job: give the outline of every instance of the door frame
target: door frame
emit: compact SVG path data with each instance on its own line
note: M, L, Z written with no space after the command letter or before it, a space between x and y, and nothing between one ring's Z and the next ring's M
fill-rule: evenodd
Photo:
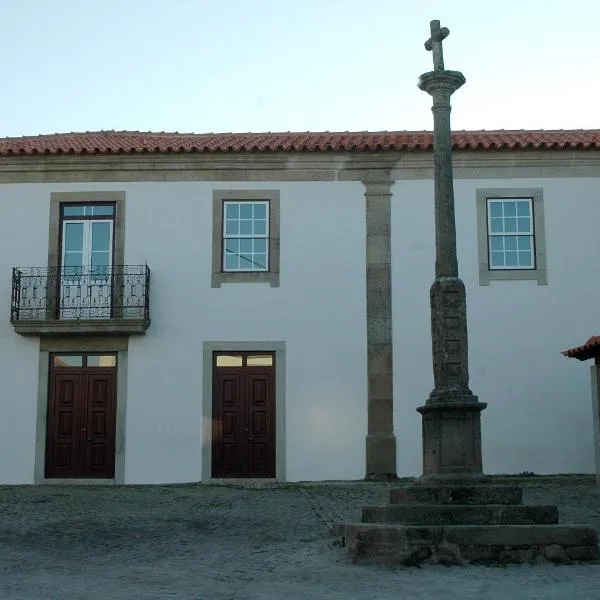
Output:
M125 444L127 393L127 356L128 337L88 339L83 338L63 339L41 338L40 343L38 381L34 477L34 484L43 484L110 485L123 485L125 472ZM45 471L50 375L50 356L55 353L117 353L117 376L115 442L115 479L87 478L46 478Z
M272 342L266 341L204 341L203 346L203 377L202 412L202 482L226 481L233 484L244 479L229 478L225 480L212 477L212 447L213 371L213 352L275 352L275 469L276 475L273 481L280 482L285 482L285 365L286 343L281 341ZM260 478L260 482L267 482L272 480Z

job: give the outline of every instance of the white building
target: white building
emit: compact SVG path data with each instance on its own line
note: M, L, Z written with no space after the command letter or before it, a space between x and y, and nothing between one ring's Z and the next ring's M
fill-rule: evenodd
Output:
M82 479L132 484L206 481L224 477L266 477L289 481L420 475L421 463L421 417L416 411L432 390L429 291L434 275L434 227L431 135L427 133L265 134L193 135L106 132L0 139L0 193L5 216L0 223L0 311L0 355L3 364L0 404L0 484L22 484ZM566 360L560 353L594 333L600 296L597 274L600 251L600 131L520 132L461 132L454 135L455 190L459 269L467 290L471 388L489 406L482 414L483 461L486 473L594 472L592 410L586 366Z

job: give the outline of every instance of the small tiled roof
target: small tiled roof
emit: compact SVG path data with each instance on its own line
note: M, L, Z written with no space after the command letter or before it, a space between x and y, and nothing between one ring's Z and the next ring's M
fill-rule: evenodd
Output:
M581 361L593 358L600 354L600 336L592 336L581 346L569 349L562 352L563 355L570 358L576 358Z
M433 134L427 131L364 132L246 133L209 133L205 134L126 131L99 131L95 132L67 133L7 138L0 138L0 156L52 154L113 154L158 153L273 152L378 152L405 150L412 151L427 151L433 148ZM453 149L458 150L515 150L538 149L600 149L600 130L507 130L483 131L456 131L453 135Z

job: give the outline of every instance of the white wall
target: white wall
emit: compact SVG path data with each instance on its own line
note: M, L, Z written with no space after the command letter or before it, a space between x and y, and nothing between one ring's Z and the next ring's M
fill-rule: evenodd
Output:
M459 269L467 290L471 389L489 407L482 413L483 469L489 473L515 473L527 470L539 473L594 472L589 364L562 357L560 351L579 344L596 332L600 291L598 283L600 244L597 230L600 219L600 179L570 179L456 180L455 189ZM395 423L398 440L398 474L407 475L421 474L421 418L414 408L424 403L433 386L430 334L429 288L434 278L434 249L433 181L405 181L395 183L392 214ZM498 281L479 287L477 247L476 188L543 187L548 278L548 286L539 286L530 281Z

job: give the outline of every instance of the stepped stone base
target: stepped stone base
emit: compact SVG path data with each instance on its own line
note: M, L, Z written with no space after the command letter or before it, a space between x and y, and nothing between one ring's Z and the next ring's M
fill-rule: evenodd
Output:
M389 563L409 566L424 563L451 565L549 562L566 563L596 560L598 556L597 534L592 528L576 525L560 525L557 507L540 505L522 506L522 490L516 486L485 486L414 486L392 490L390 494L391 505L363 508L362 523L342 523L334 525L333 534L341 538L341 544L347 547L354 562Z

